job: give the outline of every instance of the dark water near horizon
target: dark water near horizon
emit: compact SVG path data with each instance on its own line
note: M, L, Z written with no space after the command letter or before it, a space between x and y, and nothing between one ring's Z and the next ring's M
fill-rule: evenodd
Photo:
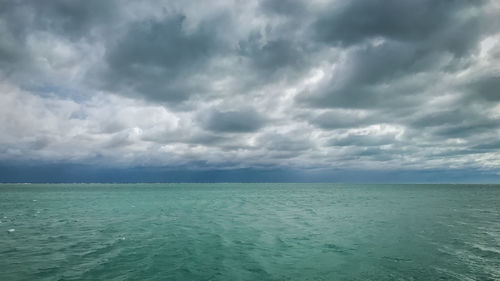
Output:
M23 185L1 184L0 192L0 280L500 280L500 185L364 185L342 184L43 184Z

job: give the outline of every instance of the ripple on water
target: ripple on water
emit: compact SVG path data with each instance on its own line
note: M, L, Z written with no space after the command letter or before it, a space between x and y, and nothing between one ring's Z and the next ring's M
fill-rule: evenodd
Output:
M500 221L499 202L500 188L484 187L480 193L462 187L434 186L390 186L270 185L229 185L224 185L118 186L73 187L41 186L31 190L0 189L0 215L4 231L0 231L0 280L206 280L434 280L438 279L479 280L500 280L500 250L499 246Z

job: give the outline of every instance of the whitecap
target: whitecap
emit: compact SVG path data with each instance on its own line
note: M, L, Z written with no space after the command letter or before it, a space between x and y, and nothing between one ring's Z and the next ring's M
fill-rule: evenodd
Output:
M10 229L6 230L10 233L14 232L16 230L12 228L13 229Z

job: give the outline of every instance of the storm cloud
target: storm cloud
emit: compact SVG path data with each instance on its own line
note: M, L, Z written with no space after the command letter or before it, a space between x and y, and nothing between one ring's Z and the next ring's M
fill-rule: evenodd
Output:
M203 170L247 169L374 171L383 167L388 175L399 169L410 171L431 170L462 170L497 173L500 167L499 137L500 132L500 5L495 1L368 0L340 1L236 1L226 0L204 3L197 1L51 1L47 3L18 0L0 3L0 164L21 166L28 163L43 165L97 165L110 168L161 167Z

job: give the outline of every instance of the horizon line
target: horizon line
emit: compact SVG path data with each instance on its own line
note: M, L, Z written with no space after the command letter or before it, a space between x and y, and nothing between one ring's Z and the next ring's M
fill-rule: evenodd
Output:
M379 185L388 185L392 184L409 185L426 185L430 184L439 185L500 185L500 182L432 182L244 182L246 181L238 182L221 182L199 181L187 182L189 181L183 181L179 182L0 182L0 185L11 184L21 185L36 184L356 184Z

